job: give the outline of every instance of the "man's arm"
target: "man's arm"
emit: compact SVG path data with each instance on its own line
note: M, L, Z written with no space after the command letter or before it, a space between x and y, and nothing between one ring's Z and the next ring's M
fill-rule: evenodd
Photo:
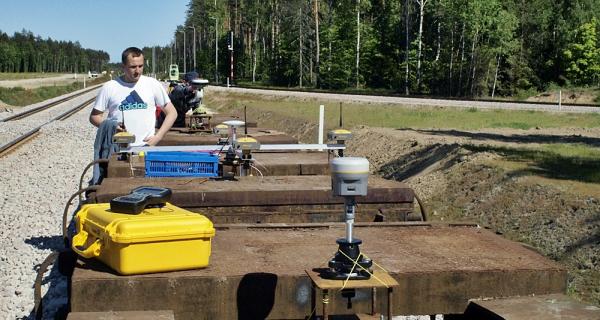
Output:
M107 101L108 91L106 83L98 93L96 97L96 100L92 108L89 118L89 122L96 127L100 127L100 126L104 120L104 114L107 109Z
M100 125L103 121L103 112L96 109L92 109L89 119L90 123L94 125L95 127L99 127Z
M95 127L99 127L102 123L104 120L104 112L100 111L96 109L92 109L89 119L90 123L94 125ZM125 131L121 123L119 123L117 127L117 132L121 132Z
M177 112L171 102L169 102L162 109L165 115L165 118L161 126L156 134L145 139L144 140L148 145L153 146L158 144L158 143L170 129L175 121L177 117Z

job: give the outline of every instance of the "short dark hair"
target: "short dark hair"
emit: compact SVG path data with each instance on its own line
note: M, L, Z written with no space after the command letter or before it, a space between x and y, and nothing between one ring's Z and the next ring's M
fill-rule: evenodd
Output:
M140 49L136 47L130 47L126 49L125 49L122 54L122 62L124 66L127 62L128 56L130 55L133 57L143 56L143 51Z

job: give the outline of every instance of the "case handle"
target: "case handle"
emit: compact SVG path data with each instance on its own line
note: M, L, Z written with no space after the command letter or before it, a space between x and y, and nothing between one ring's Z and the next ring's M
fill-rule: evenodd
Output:
M102 245L100 239L96 239L90 246L85 249L80 249L87 241L88 237L88 233L82 230L72 238L72 247L75 252L79 255L85 258L99 257Z

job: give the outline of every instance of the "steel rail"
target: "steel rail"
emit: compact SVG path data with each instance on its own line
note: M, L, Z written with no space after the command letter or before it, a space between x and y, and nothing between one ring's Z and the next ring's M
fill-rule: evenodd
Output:
M95 101L96 97L93 97L79 105L71 109L70 109L54 118L56 119L54 120L59 120L61 121L66 119L70 117L76 113L81 110L94 101Z
M0 157L2 157L6 155L12 150L25 143L36 136L39 132L41 128L41 126L29 131L15 139L10 141L4 145L0 146Z
M17 120L21 119L50 108L84 94L96 89L99 85L98 85L77 93L43 105L27 110L0 120L0 122L5 122Z
M24 144L29 141L37 135L42 127L52 122L65 120L88 105L96 99L94 97L66 111L42 124L12 140L0 146L0 158L6 155L11 151L15 149L19 146Z

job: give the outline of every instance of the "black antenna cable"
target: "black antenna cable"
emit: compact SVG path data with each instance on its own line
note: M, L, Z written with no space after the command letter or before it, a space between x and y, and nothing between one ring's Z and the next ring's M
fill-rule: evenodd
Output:
M339 127L342 128L343 126L343 119L342 106L342 102L340 102L339 107Z
M247 107L248 106L244 105L244 133L247 137L248 133L248 129L246 128L248 128L247 119Z

